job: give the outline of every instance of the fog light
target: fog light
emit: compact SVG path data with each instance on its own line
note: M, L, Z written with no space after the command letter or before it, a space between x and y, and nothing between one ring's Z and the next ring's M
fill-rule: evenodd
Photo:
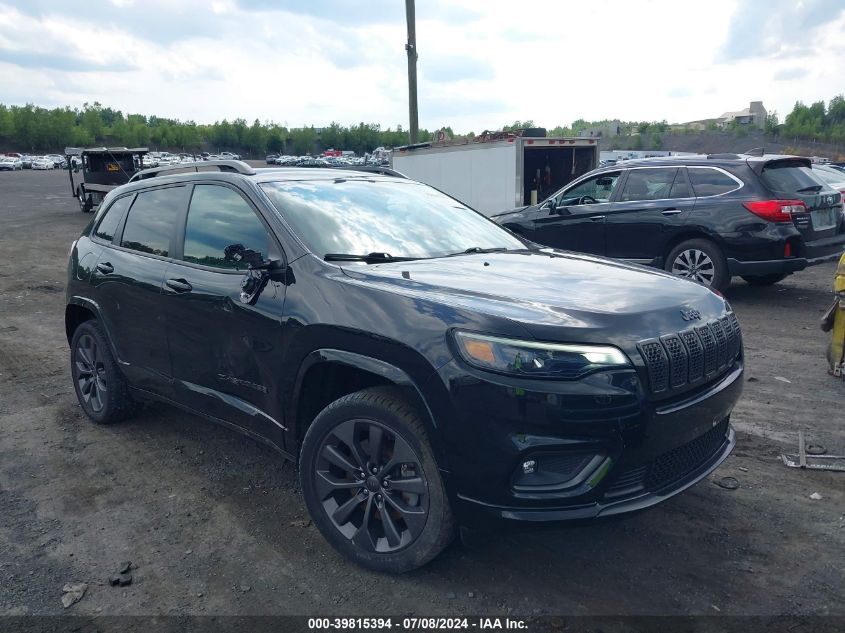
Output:
M560 493L565 490L576 488L592 477L607 459L603 453L546 452L527 456L514 469L512 483L515 493Z

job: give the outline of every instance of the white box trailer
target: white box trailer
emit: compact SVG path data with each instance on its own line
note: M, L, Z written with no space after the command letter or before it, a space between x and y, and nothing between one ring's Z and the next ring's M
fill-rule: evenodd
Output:
M594 138L512 137L494 140L459 143L430 143L394 148L391 159L391 167L412 179L428 184L452 196L478 211L490 215L531 204L553 193L572 180L598 166L599 156L598 144Z

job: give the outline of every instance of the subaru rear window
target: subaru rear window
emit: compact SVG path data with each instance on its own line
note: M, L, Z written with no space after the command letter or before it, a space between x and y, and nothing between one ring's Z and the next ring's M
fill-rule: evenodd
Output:
M702 168L690 167L688 170L689 178L696 196L701 197L714 196L726 193L737 189L741 186L732 178L723 172L712 168Z
M772 191L788 193L804 192L811 188L821 189L824 185L805 163L794 161L780 161L765 165L762 174L762 180Z

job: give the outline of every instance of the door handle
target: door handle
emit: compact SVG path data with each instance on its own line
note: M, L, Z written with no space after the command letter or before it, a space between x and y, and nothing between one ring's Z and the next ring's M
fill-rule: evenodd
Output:
M593 222L604 220L606 217L605 215L600 215L598 216L594 216L590 217L590 221L594 221Z
M168 279L165 283L167 287L179 293L188 292L192 291L192 285L183 279Z
M113 265L108 262L103 262L96 265L96 269L101 273L105 274L109 274L113 273L114 269Z
M676 215L682 213L682 210L674 208L667 208L669 209L665 209L660 213L665 216L669 216Z

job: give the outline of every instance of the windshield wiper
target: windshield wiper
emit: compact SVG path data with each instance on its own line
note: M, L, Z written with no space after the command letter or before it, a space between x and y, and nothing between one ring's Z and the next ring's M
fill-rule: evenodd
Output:
M379 263L388 262L411 261L420 258L410 257L395 257L388 253L380 252L372 252L365 255L351 254L327 254L323 256L324 261L335 262L341 262L345 261L352 262Z
M812 185L796 190L797 193L801 193L816 192L822 189L822 185Z
M457 256L465 254L487 253L498 252L504 252L510 250L505 247L500 247L484 248L475 246L466 249L462 251L456 253L452 253L446 256L450 257L453 256Z

